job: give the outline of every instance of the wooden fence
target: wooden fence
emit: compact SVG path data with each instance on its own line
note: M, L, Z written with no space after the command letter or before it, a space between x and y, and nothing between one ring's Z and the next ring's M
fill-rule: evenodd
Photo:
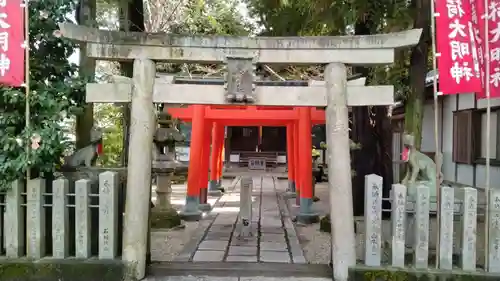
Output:
M107 171L99 174L98 183L94 183L87 179L80 179L75 182L71 182L63 178L48 182L44 179L32 179L25 183L20 181L14 182L9 190L5 191L0 198L0 204L3 216L0 216L1 248L1 255L10 258L26 257L34 260L49 257L60 259L71 257L79 259L87 259L95 256L99 259L114 259L121 251L121 224L119 200L123 191L119 183L119 177L117 172Z
M458 188L443 186L441 190L439 230L439 247L436 252L440 269L449 270L459 268L466 271L477 271L478 255L485 251L478 251L478 233L485 232L483 227L478 227L478 211L480 216L486 212L486 208L478 205L478 190L470 187ZM400 184L393 184L390 200L392 204L391 211L389 250L389 264L396 267L410 266L406 260L409 251L413 260L411 266L420 269L428 268L435 260L429 260L430 225L431 215L436 213L437 204L429 187L421 185L411 190ZM365 213L364 226L365 240L364 255L365 265L376 267L381 266L383 253L382 248L383 241L382 232L382 200L382 178L376 175L367 175L365 185ZM491 189L489 196L489 221L479 220L487 224L488 228L487 242L486 272L500 273L500 189ZM454 265L454 241L458 241L458 251L459 263ZM456 232L453 227L459 227ZM454 237L454 232L460 236Z

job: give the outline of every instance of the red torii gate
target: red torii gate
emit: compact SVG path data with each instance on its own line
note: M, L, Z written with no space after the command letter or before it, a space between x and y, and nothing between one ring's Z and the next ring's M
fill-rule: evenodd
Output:
M220 193L220 182L222 177L223 155L224 126L287 126L287 155L289 186L289 190L297 193L297 203L301 205L301 208L310 209L313 195L312 176L312 150L311 128L313 124L325 124L325 111L309 107L270 107L248 106L220 106L192 105L185 108L168 108L164 109L172 116L186 122L192 122L191 143L187 193L187 200L199 200L201 210L206 210L211 207L207 202L207 195ZM210 183L208 179L210 152L210 146L212 150L210 168ZM304 222L316 220L305 219ZM305 214L312 213L305 210Z

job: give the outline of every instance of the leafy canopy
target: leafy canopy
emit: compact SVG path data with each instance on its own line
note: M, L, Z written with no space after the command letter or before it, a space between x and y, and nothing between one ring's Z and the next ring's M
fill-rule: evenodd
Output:
M84 79L77 78L77 66L68 62L68 58L75 50L75 44L57 36L58 23L69 21L67 15L74 11L74 2L70 0L41 0L29 3L30 17L29 21L30 69L30 128L25 128L25 105L26 97L24 88L18 88L0 87L0 144L2 148L0 155L0 188L7 188L10 182L23 178L28 168L36 168L38 172L52 172L61 162L61 158L67 146L68 141L63 122L66 118L78 113L80 108L84 101ZM26 146L35 140L39 146L27 153Z

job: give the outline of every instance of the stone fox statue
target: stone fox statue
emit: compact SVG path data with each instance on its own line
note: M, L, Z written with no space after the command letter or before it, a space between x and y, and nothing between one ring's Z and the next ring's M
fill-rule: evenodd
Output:
M70 167L74 168L75 167L83 166L88 167L94 166L98 156L102 154L102 139L103 133L101 129L97 128L92 128L91 135L91 142L86 146L78 150L73 154L69 156L65 157L63 166Z
M402 184L406 186L414 184L417 181L422 182L426 182L431 187L436 186L436 173L439 173L439 185L442 181L441 167L437 167L433 160L428 156L417 150L414 145L414 137L406 133L403 137L403 143L404 147L402 155L402 160L408 163L408 167L404 178ZM439 153L440 160L442 159L442 155ZM435 188L431 188L432 191ZM441 163L443 161L438 161Z

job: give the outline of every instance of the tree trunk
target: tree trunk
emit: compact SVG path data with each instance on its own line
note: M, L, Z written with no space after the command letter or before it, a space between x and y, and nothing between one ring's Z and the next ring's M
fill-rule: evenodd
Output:
M121 0L120 5L120 30L125 31L145 32L143 0ZM123 105L122 109L123 121L123 146L121 158L121 162L122 166L127 166L128 160L129 135L130 121L130 103ZM120 63L121 74L128 77L132 77L133 73L133 63L129 62L124 62Z
M364 213L364 181L365 175L373 173L373 164L377 153L375 143L373 132L373 127L370 122L371 117L369 106L363 106L361 107L352 107L352 125L351 130L352 140L357 143L360 144L361 148L352 152L352 163L355 174L352 181L353 187L353 210L354 216L362 216ZM370 35L374 26L373 22L367 15L366 17L359 19L355 26L355 35ZM370 69L367 67L354 67L354 73L360 73L369 80Z
M88 102L85 106L82 114L76 116L76 148L78 149L87 146L90 142L91 134L91 130L94 124L93 112L93 104ZM78 24L90 27L96 27L96 0L81 0L77 6L76 17ZM86 54L86 44L80 44L80 51L79 72L81 76L91 78L89 79L94 80L96 63L95 59L88 58Z
M427 68L429 49L430 44L432 39L430 35L430 2L425 0L412 0L415 7L414 28L422 28L423 30L422 35L418 44L412 48L412 52L410 60L410 68L409 73L411 90L405 103L405 131L414 135L416 148L420 149L422 138L423 107L425 95L425 78L428 70Z

